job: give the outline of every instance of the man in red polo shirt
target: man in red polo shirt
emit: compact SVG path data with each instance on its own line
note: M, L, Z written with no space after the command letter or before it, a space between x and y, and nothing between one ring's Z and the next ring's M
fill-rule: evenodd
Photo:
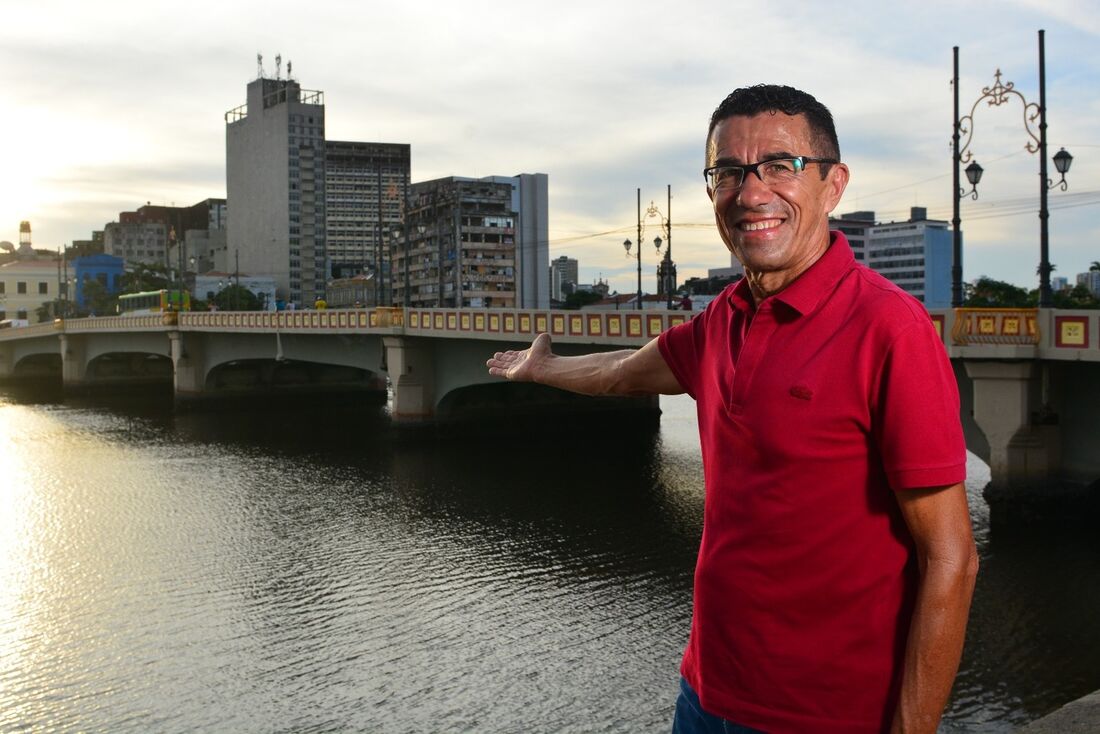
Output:
M828 218L849 181L829 111L810 95L788 87L761 85L734 91L712 115L704 172L720 235L747 273L693 320L669 331L639 350L566 357L553 356L548 335L540 335L527 351L497 353L488 363L490 374L592 394L690 394L697 402L706 489L703 535L695 574L694 613L674 722L674 732L935 732L957 671L977 565L964 488L965 459L956 383L947 356L923 306L881 276L856 263L843 234L828 231Z

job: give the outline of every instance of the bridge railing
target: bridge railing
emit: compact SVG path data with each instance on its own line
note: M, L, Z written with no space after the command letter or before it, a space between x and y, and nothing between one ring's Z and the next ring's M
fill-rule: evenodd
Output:
M957 308L955 312L954 322L951 333L952 343L957 346L988 345L1039 345L1043 339L1039 323L1039 308Z
M19 339L40 336L45 336L56 333L61 327L61 322L57 321L18 327L12 327L0 329L0 340Z
M596 311L455 309L414 308L409 311L404 330L406 334L420 334L461 338L528 339L540 333L548 333L553 337L568 341L647 341L665 330L688 320L692 313L681 311Z
M269 330L274 329L290 331L297 330L362 329L399 327L403 325L403 309L386 307L369 309L330 309L291 311L239 312L225 311L203 312L184 312L179 314L179 327L186 329L254 329Z

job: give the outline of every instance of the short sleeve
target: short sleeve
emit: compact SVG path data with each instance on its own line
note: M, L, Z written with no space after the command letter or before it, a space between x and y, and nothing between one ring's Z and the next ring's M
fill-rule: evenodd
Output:
M908 327L895 338L885 356L873 404L875 409L875 438L890 485L895 490L952 485L965 480L966 452L960 417L960 404L957 383L950 361L930 319L921 319Z
M693 398L697 399L696 387L699 373L699 359L703 350L704 339L709 312L709 308L688 321L663 332L658 336L658 346L661 354L683 389Z

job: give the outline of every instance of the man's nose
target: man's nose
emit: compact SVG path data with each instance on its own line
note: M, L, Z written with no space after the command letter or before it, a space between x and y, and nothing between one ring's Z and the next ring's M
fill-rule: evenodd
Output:
M746 173L735 202L743 208L751 208L765 202L770 201L773 195L771 188L764 183L756 171Z

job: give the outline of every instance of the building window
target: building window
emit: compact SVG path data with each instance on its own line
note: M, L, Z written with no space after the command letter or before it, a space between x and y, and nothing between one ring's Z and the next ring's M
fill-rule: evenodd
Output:
M0 294L4 294L6 291L6 282L0 281Z
M48 284L45 282L38 282L38 293L41 295L48 294Z
M27 286L26 282L21 281L17 283L17 294L27 294Z

